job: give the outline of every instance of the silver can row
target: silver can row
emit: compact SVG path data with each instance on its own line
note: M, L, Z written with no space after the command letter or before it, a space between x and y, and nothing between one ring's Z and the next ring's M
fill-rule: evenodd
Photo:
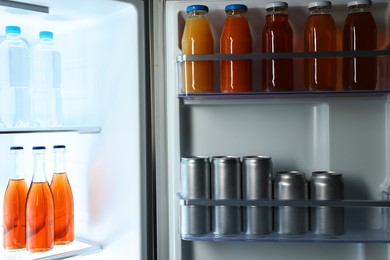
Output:
M305 200L309 198L309 188L304 173L295 171L279 172L273 183L273 167L271 157L263 156L244 156L241 162L240 157L230 156L217 156L211 158L211 164L209 157L195 156L181 158L181 196L186 199L203 199L222 200L226 199L261 200ZM214 235L219 236L236 235L242 232L252 236L261 236L269 234L274 231L284 235L301 235L309 230L309 210L305 207L297 207L285 206L275 207L274 215L272 207L250 206L243 207L237 206L214 206L210 208L206 206L195 206L181 206L181 233L185 235L204 235L212 231ZM311 210L311 228L314 233L326 235L341 235L344 231L344 208L314 207ZM343 184L341 174L333 172L314 172L310 181L310 198L317 200L324 200L343 199Z

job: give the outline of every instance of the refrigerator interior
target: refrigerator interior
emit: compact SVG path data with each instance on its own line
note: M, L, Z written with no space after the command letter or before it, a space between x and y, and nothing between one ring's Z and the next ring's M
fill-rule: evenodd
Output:
M47 178L50 184L53 168L53 144L66 144L67 174L73 191L76 241L68 246L56 246L48 253L6 252L1 246L0 259L61 259L73 256L93 254L88 257L92 259L117 259L125 255L130 259L146 259L146 127L145 104L145 50L144 5L143 1L128 1L124 2L103 0L67 1L28 1L27 8L39 6L48 7L48 13L9 7L0 7L0 34L3 39L6 25L20 25L22 37L29 43L30 51L37 43L40 30L51 30L54 34L54 41L62 59L62 83L61 87L63 115L62 125L58 127L10 129L0 129L1 140L0 161L0 194L4 194L11 171L9 148L14 145L24 145L25 169L28 185L33 174L32 147L38 145L46 145L46 166ZM0 210L3 214L3 202L1 198ZM88 241L80 246L78 241ZM1 217L0 226L4 223Z
M291 238L288 243L277 241L235 241L233 237L223 241L185 241L181 239L179 224L180 220L177 196L180 191L180 158L187 156L209 156L232 155L236 156L263 155L272 157L274 168L274 177L277 172L287 170L297 170L305 172L307 180L313 171L324 170L334 170L343 173L345 189L345 200L381 200L380 185L390 173L388 158L390 145L389 126L390 101L388 96L389 82L389 56L378 58L378 81L385 93L371 93L359 95L303 95L299 96L287 95L266 96L258 95L225 98L217 95L200 97L188 96L180 92L180 64L176 59L181 54L180 43L187 15L184 11L189 4L206 4L209 8L208 16L214 37L214 53L219 53L219 40L225 15L224 7L232 2L222 1L165 1L166 102L167 169L169 212L169 259L176 259L280 259L389 259L390 254L388 248L389 234L382 231L382 217L380 208L346 208L346 229L377 230L385 240L373 242L363 233L357 233L354 238L360 239L359 243L344 241L307 241L296 243ZM264 25L266 12L264 6L272 1L256 1L249 0L233 2L248 5L248 17L253 39L253 52L261 52L261 32ZM289 17L294 33L294 52L303 52L302 34L308 13L307 4L311 1L289 0ZM378 27L378 49L386 49L390 42L390 6L388 1L373 1L372 11ZM341 46L341 34L344 21L348 11L346 6L348 1L334 0L331 12L336 23L338 31L338 51ZM302 59L295 59L295 83L298 87L303 84L301 74ZM260 72L259 62L253 65L253 79L255 91L260 91ZM218 61L215 61L215 85L218 90ZM338 79L338 90L342 87Z

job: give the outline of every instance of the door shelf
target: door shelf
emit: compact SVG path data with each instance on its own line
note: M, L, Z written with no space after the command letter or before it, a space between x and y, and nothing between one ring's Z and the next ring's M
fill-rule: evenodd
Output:
M337 236L328 236L314 233L310 231L298 236L291 236L280 234L274 231L271 233L263 236L249 235L242 232L235 235L228 235L226 236L213 234L211 230L204 235L180 234L182 240L189 241L237 241L260 242L289 242L312 243L390 243L390 232L386 231L381 225L370 223L370 221L358 222L348 219L356 214L366 215L368 219L381 218L383 222L388 221L388 215L390 207L390 200L331 200L325 201L303 200L222 200L200 199L184 199L178 192L177 197L179 220L179 225L178 230L182 230L182 223L186 223L184 227L188 227L197 224L190 219L183 220L184 212L188 212L189 207L209 207L211 215L211 208L215 206L235 206L244 207L249 206L276 207L284 206L295 207L342 207L346 209L345 222L345 234Z
M217 236L211 233L207 234L203 236L199 236L181 235L182 240L189 241L235 241L258 242L276 242L309 243L383 243L390 243L390 233L385 232L382 230L368 229L348 228L345 234L340 236L328 237L315 234L309 232L302 236L298 237L290 237L275 233L275 232L268 235L259 237L246 235L247 234L240 234L236 236Z
M67 245L63 245L55 246L50 250L46 252L38 253L31 253L25 250L19 251L5 251L1 246L0 253L0 258L9 260L18 259L26 259L33 260L40 259L49 260L62 259L79 256L83 256L100 252L103 249L100 245L84 240L80 238L76 238L73 242ZM2 243L2 235L1 237L1 245Z
M197 55L178 55L176 58L177 66L178 88L178 97L185 100L221 100L232 99L239 100L262 99L280 99L284 100L288 99L307 98L314 99L328 97L332 98L337 97L360 97L385 95L390 93L390 49L383 49L381 50L351 51L321 52L300 52L278 53L258 53L236 54L219 54ZM342 86L342 72L340 67L344 58L357 58L359 57L370 57L375 58L377 65L377 71L376 86L375 90L349 90ZM252 92L221 93L219 89L219 63L224 60L251 60L253 69L252 74ZM315 59L317 58L333 58L337 60L337 82L335 86L335 90L327 91L309 91L304 88L304 61L308 59ZM289 59L293 61L294 69L294 86L290 86L294 90L283 92L266 92L262 90L261 62L267 59ZM187 92L182 89L183 64L186 62L195 62L197 61L214 61L214 92Z

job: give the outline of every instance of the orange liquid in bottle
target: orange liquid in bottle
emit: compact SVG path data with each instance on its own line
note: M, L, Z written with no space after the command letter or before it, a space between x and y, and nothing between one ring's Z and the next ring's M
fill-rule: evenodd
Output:
M203 17L189 17L186 22L182 39L182 54L213 54L214 50L214 43L210 25L207 18ZM184 61L182 69L183 86L182 89L183 93L210 92L214 92L214 68L213 61Z
M306 52L332 52L336 51L336 26L330 14L317 14L313 15L310 15L306 23L304 34L304 47ZM305 87L309 90L336 90L337 61L336 58L331 57L329 58L309 58L305 59Z
M55 215L55 226L54 230L55 244L66 244L74 240L74 219L73 198L72 191L66 173L54 173L51 185L51 190L53 195L55 210L54 217Z
M252 38L248 22L245 16L239 14L237 15L229 15L225 20L220 42L221 54L227 54L252 53ZM251 60L221 60L221 92L249 92L252 88L252 64ZM233 11L237 13L243 11Z
M288 20L288 14L274 14L266 16L266 23L262 33L262 51L266 53L289 52L293 52L293 32ZM293 91L293 63L292 59L265 59L263 62L263 89L266 91Z
M27 224L27 249L32 252L42 252L51 249L54 245L54 208L53 197L48 182L33 182L28 193L26 206Z
M348 15L344 25L343 34L343 50L347 51L368 50L373 50L377 49L377 31L376 24L372 15L370 12L356 12ZM376 88L377 78L377 62L376 57L355 57L349 58L343 58L343 81L344 89L349 90L373 90Z
M3 244L5 249L10 250L15 250L22 249L26 247L26 214L25 209L28 190L26 183L24 179L15 179L17 180L10 179L5 194L4 198L3 211L4 209L3 228Z

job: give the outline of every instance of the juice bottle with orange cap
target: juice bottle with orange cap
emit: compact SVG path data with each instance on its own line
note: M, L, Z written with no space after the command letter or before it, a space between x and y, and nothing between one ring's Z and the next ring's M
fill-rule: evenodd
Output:
M371 50L377 49L377 30L376 23L370 10L372 3L370 0L356 0L348 3L349 13L345 21L343 31L343 50L348 51ZM376 57L345 57L343 60L343 86L345 90L373 90L376 88L377 78L377 62Z
M287 10L289 5L285 2L276 2L266 5L267 14L266 17L266 22L262 32L262 51L265 53L292 52L293 50L293 31L289 21ZM293 63L292 59L287 58L285 59L263 59L263 90L268 91L293 91Z
M233 54L252 53L252 38L248 22L246 15L248 6L240 4L234 4L225 6L225 11L227 15L225 19L220 40L220 54ZM252 88L252 64L251 60L221 60L220 88L221 92L249 92Z
M211 28L207 17L208 7L204 5L192 5L185 8L188 14L182 38L182 55L207 54L213 54L214 50L214 43ZM190 61L184 61L182 66L182 92L185 93L210 92L214 92L214 66L212 60L206 60L194 61L188 60Z
M335 23L330 13L330 10L332 5L330 1L318 1L316 2L311 2L308 6L310 13L305 25L304 36L304 50L307 52L332 52L336 51L336 33L337 31ZM335 57L327 57L325 58L309 58L305 59L305 88L308 90L336 90L336 78L337 70Z

